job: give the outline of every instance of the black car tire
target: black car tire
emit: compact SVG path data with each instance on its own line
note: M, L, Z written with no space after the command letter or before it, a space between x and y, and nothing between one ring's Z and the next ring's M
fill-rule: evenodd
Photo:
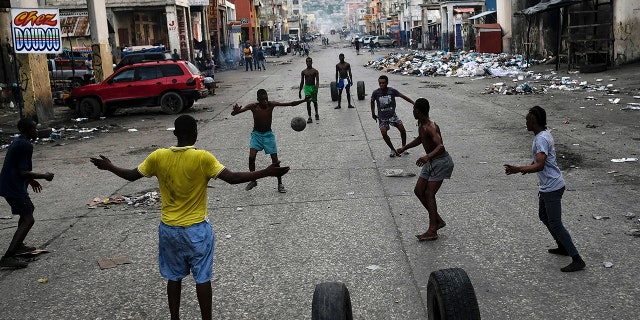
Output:
M87 118L92 119L96 119L100 117L102 113L102 107L99 101L95 98L84 98L79 102L78 106L78 110L81 116Z
M161 108L162 112L169 114L177 114L183 111L185 103L181 95L175 92L167 92L161 96L160 103Z
M312 305L312 320L353 320L351 300L349 292L345 284L340 282L325 282L325 283L316 284L313 296Z
M188 99L185 105L184 106L183 111L187 110L193 107L193 106L195 102L195 100L193 99Z
M460 268L451 268L433 271L430 275L427 287L427 307L429 320L480 320L480 312L473 286L466 272Z
M338 99L338 95L339 95L337 87L337 82L333 81L330 84L331 101L337 101Z
M358 81L357 84L357 96L358 100L364 100L365 98L365 85L364 81Z

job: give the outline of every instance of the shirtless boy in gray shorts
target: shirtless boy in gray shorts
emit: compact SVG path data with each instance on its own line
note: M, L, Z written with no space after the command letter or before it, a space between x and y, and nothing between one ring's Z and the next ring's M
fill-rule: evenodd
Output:
M424 98L420 98L415 101L413 111L414 117L418 120L419 126L419 136L405 146L398 149L396 153L401 154L406 150L417 146L422 145L427 154L416 161L416 165L422 167L420 175L414 189L414 192L420 201L427 210L429 218L429 226L427 231L421 234L416 235L419 241L436 240L438 237L437 230L443 228L446 224L437 211L437 206L435 197L444 180L450 178L454 167L452 159L444 147L442 138L439 126L429 118L429 110L430 108L428 100Z

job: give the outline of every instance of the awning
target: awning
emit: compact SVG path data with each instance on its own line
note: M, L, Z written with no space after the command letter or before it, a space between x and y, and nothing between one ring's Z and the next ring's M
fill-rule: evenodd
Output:
M532 15L540 13L551 10L566 7L578 3L582 2L582 0L549 0L547 1L543 0L534 6L524 9L515 13L514 15Z
M500 24L494 23L496 24L477 24L473 25L474 28L488 30L497 30L501 31L501 27Z
M454 8L454 12L461 13L471 13L475 12L475 9L473 8Z
M487 12L483 12L479 14L470 17L467 19L473 20L471 19L475 19L497 12L495 11L485 11Z

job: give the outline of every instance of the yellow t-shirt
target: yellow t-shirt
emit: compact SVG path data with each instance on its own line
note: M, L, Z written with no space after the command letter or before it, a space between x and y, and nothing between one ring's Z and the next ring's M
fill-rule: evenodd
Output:
M146 177L156 176L159 184L162 201L162 213L161 218L162 222L170 226L189 226L204 221L207 214L207 183L212 178L217 178L218 174L225 168L212 154L205 150L198 150L191 146L186 147L175 147L158 149L150 154L136 169Z

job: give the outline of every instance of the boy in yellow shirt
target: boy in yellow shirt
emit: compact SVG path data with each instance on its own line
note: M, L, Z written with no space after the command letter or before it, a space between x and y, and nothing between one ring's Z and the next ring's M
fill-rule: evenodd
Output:
M209 180L218 178L230 184L236 184L251 181L269 176L282 176L288 172L289 167L278 167L279 163L274 163L262 170L250 172L233 172L220 163L212 154L205 150L198 150L193 146L197 139L197 121L189 115L182 115L175 120L174 134L177 138L177 146L158 149L150 154L137 168L127 169L116 166L106 157L102 155L98 158L91 158L91 162L99 169L109 171L122 178L132 181L145 177L157 176L162 198L162 211L159 229L159 268L162 276L167 279L167 292L171 319L179 319L181 280L191 272L196 283L196 291L201 311L202 319L212 319L212 293L211 284L214 250L214 232L207 218L207 185Z

